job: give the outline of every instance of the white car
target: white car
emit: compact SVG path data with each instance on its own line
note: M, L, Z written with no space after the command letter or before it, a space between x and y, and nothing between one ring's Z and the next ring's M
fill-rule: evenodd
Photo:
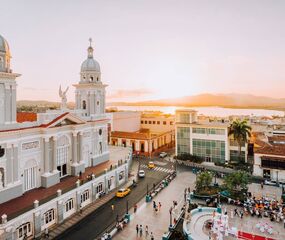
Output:
M167 156L167 153L165 152L161 152L159 156L161 158L163 158Z
M145 171L144 170L140 170L138 174L140 178L144 178L145 176Z
M265 185L269 185L276 186L278 185L276 181L269 180L265 180L264 183Z

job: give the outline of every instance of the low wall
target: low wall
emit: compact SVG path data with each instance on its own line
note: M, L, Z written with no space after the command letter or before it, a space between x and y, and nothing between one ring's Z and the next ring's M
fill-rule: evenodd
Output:
M211 213L218 210L216 209L218 208L204 207L198 207L198 208L191 210L190 215L191 219L190 220L190 224L194 224L195 223L191 223L192 219L195 214L203 212L207 213ZM183 232L187 239L188 240L200 240L198 239L193 237L193 233L191 233L190 228L190 227L188 228L187 224L186 216L183 223Z

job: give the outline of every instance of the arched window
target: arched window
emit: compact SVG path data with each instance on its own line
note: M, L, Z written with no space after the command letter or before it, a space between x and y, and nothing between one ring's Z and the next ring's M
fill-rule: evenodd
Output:
M82 105L83 109L86 110L86 102L87 101L83 100Z
M57 170L59 171L60 175L60 177L63 177L67 175L68 174L67 169L68 169L67 165L69 160L69 151L70 145L69 140L67 136L64 135L60 137L59 138L57 142L57 161L56 159L57 165Z
M0 168L0 190L4 188L5 187L4 182L5 184L4 178L5 180L4 175L4 168Z
M99 129L99 135L102 135L102 129Z
M0 146L0 158L4 156L5 152L5 149Z
M93 76L91 76L90 79L91 82L93 82Z
M44 224L50 224L50 223L55 221L55 210L53 209L52 209L48 210L48 211L44 213Z
M4 61L2 57L0 57L0 69L4 69ZM98 77L97 80L98 82Z
M32 235L32 227L30 222L26 222L28 223L25 223L18 227L17 230L18 239L21 239L26 238Z
M99 81L99 77L97 77L97 81Z

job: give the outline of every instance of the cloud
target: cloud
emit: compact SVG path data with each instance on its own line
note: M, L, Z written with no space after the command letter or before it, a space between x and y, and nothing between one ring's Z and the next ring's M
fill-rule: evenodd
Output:
M139 97L143 97L147 95L153 94L153 91L149 89L143 88L139 88L141 89L124 90L126 89L119 89L115 91L109 95L107 97L111 99L128 98Z

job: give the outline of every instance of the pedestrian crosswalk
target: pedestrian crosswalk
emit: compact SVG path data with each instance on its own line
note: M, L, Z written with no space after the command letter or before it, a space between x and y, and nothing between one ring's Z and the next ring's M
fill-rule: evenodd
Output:
M169 169L161 167L155 167L151 170L156 171L158 171L167 173L171 173L174 171L171 169ZM149 167L146 165L142 164L140 167L143 169L147 169Z

